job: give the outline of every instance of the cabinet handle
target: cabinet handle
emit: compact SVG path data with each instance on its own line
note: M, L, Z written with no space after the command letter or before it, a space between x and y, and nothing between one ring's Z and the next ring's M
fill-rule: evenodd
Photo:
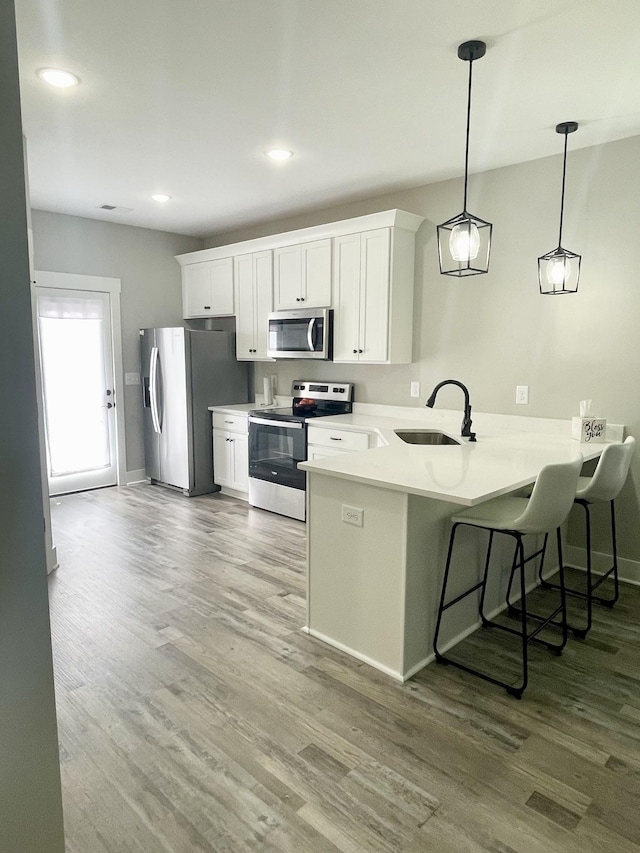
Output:
M299 301L304 302L305 300L305 298L303 297L299 299L301 300Z
M336 441L340 441L343 439L340 437L336 437L330 436L330 440Z
M207 305L205 305L204 308L204 310L211 310L211 306Z
M353 354L357 354L358 351L355 349L353 349Z
M363 351L364 350L360 349L359 348L358 353L363 353Z
M224 423L229 424L233 424L233 421L231 420L225 420Z
M296 301L299 302L301 301L299 297L296 297Z

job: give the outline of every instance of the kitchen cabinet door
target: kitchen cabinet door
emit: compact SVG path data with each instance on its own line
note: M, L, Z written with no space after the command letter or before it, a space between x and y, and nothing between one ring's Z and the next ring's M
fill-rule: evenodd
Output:
M361 239L360 329L359 362L385 363L388 359L389 305L390 273L389 260L390 238L390 229L386 228L363 233ZM406 333L411 335L411 326Z
M302 277L304 289L302 307L331 307L332 274L331 255L332 241L327 239L301 244Z
M182 274L183 302L183 318L189 318L232 315L234 311L233 286L233 259L230 257L201 263L189 264L183 267Z
M234 257L235 298L236 302L236 353L238 359L251 360L267 360L267 351L268 315L272 308L273 301L272 284L272 254L271 250Z
M214 482L218 485L223 486L231 486L232 480L232 466L231 453L229 443L229 432L217 429L213 429Z
M341 456L349 451L342 450L335 448L330 448L322 446L314 446L308 445L307 458L309 461L313 461L334 456Z
M236 313L236 353L238 359L254 359L255 331L255 305L253 275L253 256L249 254L240 256L234 258L235 295Z
M274 300L275 310L293 310L308 307L329 307L331 303L331 239L315 241L274 249Z
M231 451L231 488L237 491L248 493L248 435L234 434L230 443Z
M215 483L235 492L248 493L248 435L230 432L218 429L213 429L214 477Z
M410 363L412 353L414 254L414 233L394 228L382 228L334 239L334 361L388 364Z
M303 289L301 278L301 247L297 245L274 249L274 310L287 310L300 308Z
M334 243L334 273L333 277L334 297L334 325L333 360L337 362L352 362L358 360L358 350L360 346L360 305L361 235L356 234L335 238Z
M254 359L269 360L267 355L268 343L268 315L273 309L273 266L272 251L268 250L253 254L254 264L254 355Z

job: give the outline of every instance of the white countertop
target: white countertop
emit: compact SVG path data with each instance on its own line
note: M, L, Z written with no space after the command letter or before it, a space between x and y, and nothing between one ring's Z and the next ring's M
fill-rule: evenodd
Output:
M473 413L473 428L477 433L477 442L460 439L461 412L378 407L354 406L354 414L313 419L312 426L324 429L338 428L353 431L367 431L377 435L379 446L366 451L348 453L300 463L299 467L310 473L336 477L468 506L511 492L532 483L544 465L568 461L581 454L585 460L597 458L605 447L604 443L581 444L570 437L570 421ZM406 444L395 434L394 429L435 428L463 442L459 445L422 446Z
M291 404L291 397L286 397L276 396L274 402L269 406L263 406L262 402L263 398L261 395L256 395L256 399L254 402L211 406L207 407L209 411L225 414L243 414L247 415L251 410L263 408L267 410L271 408L283 407Z

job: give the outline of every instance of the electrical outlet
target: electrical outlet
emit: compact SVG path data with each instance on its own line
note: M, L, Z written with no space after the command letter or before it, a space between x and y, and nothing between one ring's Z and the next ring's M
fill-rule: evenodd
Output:
M346 523L361 527L363 526L364 509L342 504L342 521Z
M125 385L140 385L140 373L125 373Z
M410 392L412 398L418 398L420 395L420 381L412 381L410 384Z
M529 403L529 386L516 386L516 397L515 401L517 405L518 404L525 405Z

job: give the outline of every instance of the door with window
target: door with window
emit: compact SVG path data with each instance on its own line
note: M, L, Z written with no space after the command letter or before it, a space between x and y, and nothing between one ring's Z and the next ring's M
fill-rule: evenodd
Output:
M116 424L110 294L106 292L35 287L35 308L42 373L49 495L115 485L117 480Z

